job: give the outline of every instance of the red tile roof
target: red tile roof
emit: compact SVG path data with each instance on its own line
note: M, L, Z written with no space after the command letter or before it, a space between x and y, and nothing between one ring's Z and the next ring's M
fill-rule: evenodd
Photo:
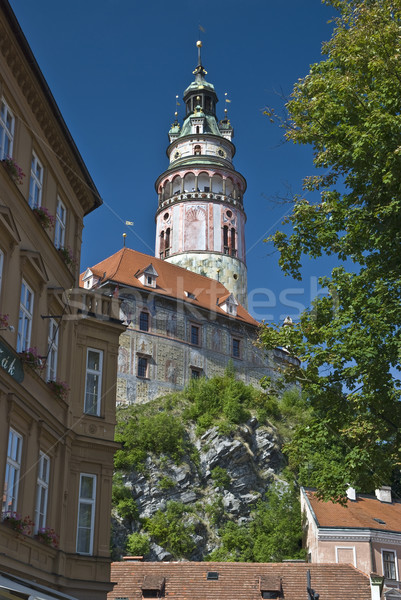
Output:
M396 502L388 503L379 501L376 497L364 495L358 495L355 501L349 501L345 507L333 502L324 502L317 499L313 490L305 490L305 492L316 518L317 524L321 527L367 528L371 529L389 531L401 532L401 502ZM380 523L373 519L380 519L385 523Z
M240 305L237 306L237 316L228 315L219 305L222 299L229 297L229 292L224 285L215 280L192 272L163 260L123 247L120 251L90 268L93 274L101 278L100 285L108 281L124 286L136 288L181 300L189 303L196 307L203 308L247 324L258 326L258 322ZM152 288L142 284L138 278L139 273L148 267L151 262L158 274L156 288ZM184 294L188 291L195 296L194 300ZM83 273L81 275L80 284L83 288Z
M310 570L311 578L311 587L319 594L322 600L370 600L371 596L369 578L351 565L341 564L273 563L152 562L124 562L112 562L111 571L111 581L117 583L112 591L107 595L108 600L119 598L127 598L131 600L141 600L142 596L141 588L145 577L152 576L165 577L165 587L164 598L178 600L262 600L262 594L260 586L261 582L278 581L281 577L283 596L283 600L308 600L307 587L307 571ZM207 574L210 570L218 573L218 580L207 580Z

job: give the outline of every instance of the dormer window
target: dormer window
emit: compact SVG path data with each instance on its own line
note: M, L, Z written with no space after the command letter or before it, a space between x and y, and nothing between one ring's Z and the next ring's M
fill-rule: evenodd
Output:
M277 577L272 577L262 576L260 579L260 585L261 597L264 599L277 600L282 597L282 593L281 579Z
M218 303L221 309L225 311L227 313L233 316L237 316L237 311L238 303L233 294L230 294L226 297L221 299Z
M98 283L100 279L99 277L94 276L93 272L89 269L87 269L82 278L84 288L89 289L95 287Z
M149 287L156 288L156 280L159 275L151 263L144 269L143 269L136 274L136 276L141 283L145 286Z
M165 584L165 578L156 576L149 575L144 577L144 581L141 587L142 591L142 598L160 598L164 596Z

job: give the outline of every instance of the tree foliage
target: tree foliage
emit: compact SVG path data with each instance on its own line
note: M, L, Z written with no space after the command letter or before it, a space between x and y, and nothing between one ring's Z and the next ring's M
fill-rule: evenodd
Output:
M178 558L189 557L197 545L194 540L195 530L195 523L188 518L192 511L185 504L178 502L171 501L167 503L165 511L159 510L150 518L145 521L145 528L153 539L172 554L174 558Z
M222 543L219 548L213 551L206 559L210 561L247 562L280 562L285 559L305 558L305 552L302 548L302 529L299 490L291 483L278 482L270 487L263 500L259 501L252 515L252 519L249 523L241 524L230 521L221 527L220 534Z
M302 365L288 370L286 376L301 383L315 414L313 421L300 427L287 449L292 465L299 469L302 483L316 485L323 497L342 499L349 483L365 491L390 481L391 471L401 462L401 440L399 424L401 420L400 388L401 260L401 0L327 0L340 14L335 18L332 39L323 45L323 60L311 66L310 73L296 84L287 105L288 119L283 123L288 141L313 146L317 174L304 178L304 195L295 198L292 213L287 221L292 225L292 233L278 232L271 238L280 253L280 264L286 273L300 279L303 255L315 258L330 254L338 259L338 266L320 282L330 290L328 297L318 297L293 327L264 328L260 339L268 347L282 346L301 359Z

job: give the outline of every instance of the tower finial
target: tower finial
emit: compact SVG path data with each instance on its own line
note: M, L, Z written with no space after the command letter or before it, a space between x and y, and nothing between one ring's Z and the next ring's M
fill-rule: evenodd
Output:
M199 78L203 79L203 76L207 74L207 72L204 68L202 64L201 55L202 42L199 39L196 43L198 50L198 63L193 73L197 76L196 80L199 81Z
M198 48L198 66L200 66L202 65L201 58L201 53L202 43L199 39L196 43L196 45Z

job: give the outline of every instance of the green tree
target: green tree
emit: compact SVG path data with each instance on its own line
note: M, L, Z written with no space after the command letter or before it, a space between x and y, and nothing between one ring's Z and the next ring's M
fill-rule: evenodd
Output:
M221 545L205 559L209 561L272 562L280 562L284 559L305 558L305 552L302 548L302 530L299 491L293 483L278 482L270 487L264 499L259 501L252 515L252 520L248 523L239 525L233 522L227 523L220 529Z
M145 523L145 528L153 539L172 554L176 558L189 558L196 547L196 544L193 538L195 534L195 523L188 519L184 521L189 511L184 504L177 502L171 501L167 503L165 511L159 510L150 518Z
M332 38L323 45L323 61L311 66L310 73L296 84L287 105L288 119L283 123L288 141L313 146L317 174L304 179L305 194L295 198L292 213L286 222L292 224L292 233L277 232L272 239L280 254L280 264L286 273L301 279L301 262L304 255L314 258L330 254L338 259L339 265L320 282L330 290L329 297L319 297L293 327L263 328L261 339L267 347L283 346L303 362L286 370L286 378L301 383L314 413L313 421L300 427L286 448L292 465L299 470L302 482L316 486L323 497L343 500L348 483L366 491L390 480L391 472L401 462L401 438L399 424L401 420L400 386L401 264L401 4L400 0L325 0L337 10Z

